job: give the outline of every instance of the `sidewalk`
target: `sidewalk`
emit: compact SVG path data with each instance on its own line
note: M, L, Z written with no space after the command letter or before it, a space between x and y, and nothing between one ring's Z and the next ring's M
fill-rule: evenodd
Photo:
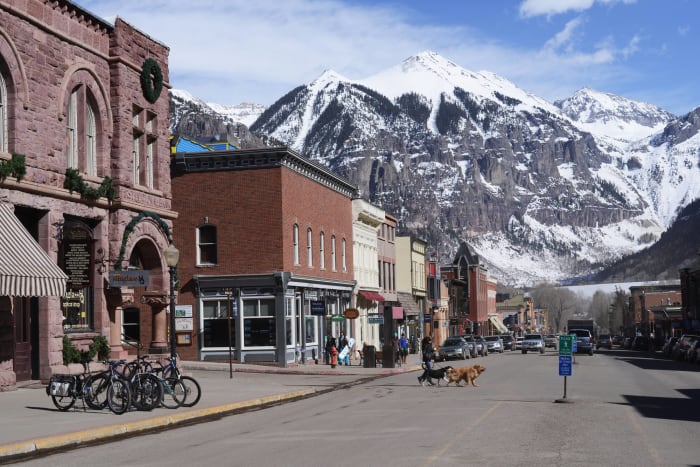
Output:
M272 366L198 361L181 362L184 372L196 378L202 389L201 401L194 407L174 409L159 408L151 412L130 411L122 415L115 415L108 411L84 410L82 401L77 400L75 406L66 412L58 411L45 391L45 386L37 383L13 391L0 393L0 411L2 422L0 426L0 463L5 463L22 456L73 445L95 442L109 438L131 436L137 433L215 418L259 407L313 396L384 376L420 369L420 363L409 358L409 363L399 368L364 368L360 366L339 366L333 369L328 365L311 364L280 368Z

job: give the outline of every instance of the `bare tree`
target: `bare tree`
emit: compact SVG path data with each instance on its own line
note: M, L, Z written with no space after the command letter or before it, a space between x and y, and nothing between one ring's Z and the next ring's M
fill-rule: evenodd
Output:
M560 332L569 318L574 315L580 300L577 298L576 294L568 289L555 286L551 284L541 284L531 291L530 294L534 301L536 308L546 308L549 313L550 326L554 329L555 332Z
M597 290L594 294L590 303L589 314L600 327L608 329L608 332L612 334L614 329L612 323L611 308L615 299L615 294L603 292L602 290Z

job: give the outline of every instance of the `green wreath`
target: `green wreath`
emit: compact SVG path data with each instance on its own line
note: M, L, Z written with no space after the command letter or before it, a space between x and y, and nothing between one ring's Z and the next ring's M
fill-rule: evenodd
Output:
M157 62L151 58L147 58L143 64L140 78L141 86L144 96L149 103L155 103L160 96L163 86L163 74Z

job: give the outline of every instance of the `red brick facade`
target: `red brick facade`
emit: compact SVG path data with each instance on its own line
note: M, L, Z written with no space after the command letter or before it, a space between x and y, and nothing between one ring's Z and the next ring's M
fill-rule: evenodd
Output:
M0 163L9 163L14 153L25 156L26 175L20 180L12 176L0 181L0 201L9 204L49 256L63 267L67 232L76 227L87 231L89 260L83 273L91 278L90 286L73 291L83 293L87 308L73 314L76 322L67 326L73 317L58 297L13 298L12 314L34 313L32 334L29 339L31 378L47 379L52 373L71 371L63 366L62 341L64 330L78 348L85 348L96 335L108 337L115 357L123 353L121 345L121 308L128 303L142 310L142 339L144 346L165 346L167 333L164 307L167 303L167 274L160 252L167 246L171 221L175 216L170 205L170 167L168 105L168 48L118 18L113 26L71 2L56 0L4 0L0 2L0 70L6 101L0 105L7 113L0 121L0 133L7 131L7 139L0 138ZM126 267L131 258L134 266L150 271L151 283L144 288L107 287L110 270ZM152 102L146 99L141 86L142 67L147 58L155 61L163 77L162 93ZM111 201L106 191L96 199L64 186L69 167L74 168L87 187L96 190L110 177L114 191ZM14 379L12 368L22 364L0 358L0 384ZM134 169L134 141L138 138L140 171Z
M190 305L193 310L192 345L178 350L186 359L215 358L227 355L220 345L207 345L203 338L203 297L221 297L225 288L235 289L237 304L244 307L243 289L257 291L257 295L276 300L277 326L283 321L285 304L281 294L293 299L295 319L300 319L302 309L309 314L309 304L303 293L307 292L318 300L328 290L336 292L350 292L353 284L352 219L352 199L355 187L285 147L244 151L226 151L176 155L172 178L173 206L179 215L174 225L175 244L182 253L178 269L181 289L177 305ZM245 323L237 320L234 339L237 360L246 360L246 353L255 353L256 357L284 365L293 355L285 357L285 348L281 346L245 345L242 332ZM212 264L198 264L197 230L203 226L213 226L216 231L216 262ZM310 228L312 241L312 266L308 261L307 232ZM294 225L298 227L298 263L294 259ZM336 269L332 267L332 239L336 241ZM288 345L286 351L301 344L298 328L294 330L297 341ZM324 239L324 267L321 267L321 233ZM339 294L335 314L341 311L342 298ZM343 270L342 245L345 241L345 270ZM321 340L315 340L315 349L320 352Z

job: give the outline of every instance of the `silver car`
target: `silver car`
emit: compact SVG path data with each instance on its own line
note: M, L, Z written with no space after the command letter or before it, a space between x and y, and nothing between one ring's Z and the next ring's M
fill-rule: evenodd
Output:
M502 340L500 336L494 335L496 336L486 336L485 338L487 345L488 352L494 352L503 353L504 349L504 345Z

